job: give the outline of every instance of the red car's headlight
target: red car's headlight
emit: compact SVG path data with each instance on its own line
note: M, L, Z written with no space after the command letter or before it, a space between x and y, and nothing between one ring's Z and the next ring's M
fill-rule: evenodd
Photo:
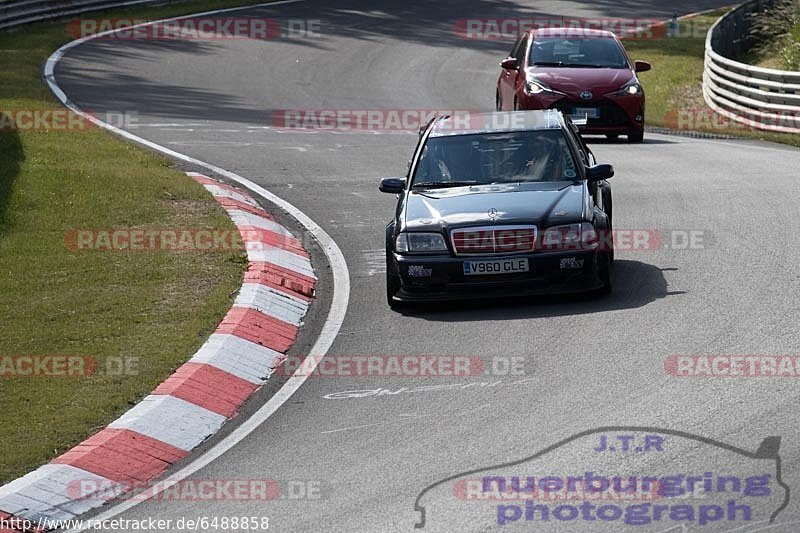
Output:
M637 79L633 78L619 89L612 94L616 96L639 96L643 94L643 89L641 85Z
M536 80L530 80L525 82L525 89L527 93L532 94L546 94L557 95L566 94L559 91L554 90L550 88L546 85Z

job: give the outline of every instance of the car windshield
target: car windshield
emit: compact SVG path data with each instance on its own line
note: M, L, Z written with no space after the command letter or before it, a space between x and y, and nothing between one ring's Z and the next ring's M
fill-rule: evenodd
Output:
M578 176L575 161L561 130L545 130L446 136L429 138L424 148L416 169L412 184L415 189L505 183L559 181L574 181Z
M536 39L533 43L529 57L529 65L540 66L580 68L627 68L628 64L624 53L614 38L583 37L581 38L552 38Z

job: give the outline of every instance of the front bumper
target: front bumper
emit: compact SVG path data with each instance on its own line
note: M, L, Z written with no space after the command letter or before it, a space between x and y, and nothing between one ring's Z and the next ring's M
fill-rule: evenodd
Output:
M599 273L599 268L605 252L593 251L573 251L543 252L521 255L490 257L412 256L392 254L394 271L400 275L401 288L394 298L399 301L429 301L494 297L510 297L551 294L579 293L599 289L603 286ZM510 274L464 275L464 261L489 259L496 260L513 260L527 257L529 266L528 272Z
M596 109L599 114L599 118L589 118L586 125L579 126L580 132L588 134L618 134L639 133L643 131L645 123L644 114L644 98L639 96L607 97L589 101L585 101L568 97L554 96L541 97L537 95L526 95L522 102L524 109L556 109L567 115L571 115L575 109L583 107Z

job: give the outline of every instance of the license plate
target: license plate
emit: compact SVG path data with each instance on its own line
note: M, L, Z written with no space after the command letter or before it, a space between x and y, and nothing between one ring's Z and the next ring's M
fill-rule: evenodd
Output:
M471 261L464 261L463 265L464 275L484 275L503 274L529 272L529 265L527 257L518 259L487 260Z
M596 119L600 118L600 111L598 108L586 107L588 108L580 107L574 108L573 116L578 118L582 118L587 117L591 119Z

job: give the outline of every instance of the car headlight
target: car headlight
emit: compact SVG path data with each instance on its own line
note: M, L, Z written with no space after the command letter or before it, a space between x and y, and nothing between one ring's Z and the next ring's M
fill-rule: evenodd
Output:
M525 88L527 93L532 94L539 94L543 93L556 94L565 94L558 91L552 89L540 82L535 80L526 81Z
M547 250L589 250L597 248L599 243L597 233L592 225L586 221L582 223L578 223L551 227L544 231L542 239L542 247Z
M640 95L644 92L641 85L635 77L618 89L614 94L618 96L633 96Z
M419 254L445 252L448 250L446 243L442 235L438 233L400 233L397 238L395 249L398 253L405 254Z

